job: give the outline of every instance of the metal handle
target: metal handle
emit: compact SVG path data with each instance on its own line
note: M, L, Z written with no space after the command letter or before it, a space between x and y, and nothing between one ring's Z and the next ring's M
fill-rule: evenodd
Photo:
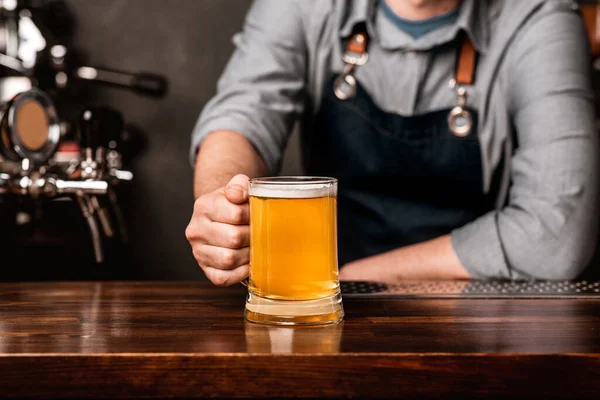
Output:
M72 181L57 179L51 176L42 176L38 174L33 174L30 176L21 176L13 177L4 173L0 173L0 193L8 192L23 195L30 195L36 197L43 195L50 197L60 194L88 194L92 195L99 194L106 194L108 191L108 182L100 180Z
M81 66L76 71L76 75L79 79L107 84L113 86L129 89L141 94L152 96L162 97L166 94L168 85L167 80L160 75L148 73L139 73L135 74L119 71L104 69L88 66Z
M125 221L124 217L117 198L116 194L113 190L109 190L108 193L109 201L116 219L116 223L119 230L119 234L122 242L124 243L128 243L129 239Z
M110 171L110 175L115 177L118 181L132 181L133 179L133 173L130 171L114 169L114 170Z
M107 193L108 189L108 183L105 181L76 181L56 180L55 184L58 194L75 194L79 193L94 194L103 194Z
M94 195L90 196L91 204L93 207L102 227L105 236L110 238L114 236L114 231L112 225L110 216L107 209L104 205L104 201L98 198L99 197Z
M14 71L18 73L24 74L28 72L28 70L24 67L22 63L19 59L12 57L9 56L5 54L0 54L0 65L1 65Z
M99 264L104 261L104 255L103 253L100 234L98 226L93 214L93 208L90 201L89 197L80 192L75 195L75 198L81 210L82 214L88 225L90 231L96 262Z

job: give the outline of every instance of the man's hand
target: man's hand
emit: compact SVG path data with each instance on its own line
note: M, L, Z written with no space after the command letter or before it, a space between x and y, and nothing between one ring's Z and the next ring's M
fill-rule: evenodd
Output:
M195 201L193 214L186 230L186 236L192 247L194 256L207 277L214 284L220 286L228 286L239 282L249 275L249 221L248 182L249 178L245 175L235 175L226 186L201 196Z

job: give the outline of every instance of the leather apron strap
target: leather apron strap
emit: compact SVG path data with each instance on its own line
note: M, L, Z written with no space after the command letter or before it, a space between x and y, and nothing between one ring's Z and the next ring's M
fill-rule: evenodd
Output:
M596 2L596 4L579 4L587 32L590 46L591 54L593 58L600 56L600 3Z
M455 76L456 83L463 85L472 85L474 80L475 70L477 59L476 61L477 55L476 50L468 34L463 33L461 46L457 61Z

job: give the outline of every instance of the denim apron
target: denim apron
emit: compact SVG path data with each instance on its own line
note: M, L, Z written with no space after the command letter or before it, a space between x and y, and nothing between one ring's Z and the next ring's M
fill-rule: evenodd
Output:
M466 107L472 118L472 127L467 135L456 136L449 128L448 118L451 108L413 116L405 116L387 112L380 109L366 90L356 81L354 96L343 100L334 95L335 74L327 81L313 134L304 138L303 146L311 150L306 165L307 174L329 176L338 178L338 250L340 267L351 261L439 237L475 219L493 208L492 195L484 193L480 148L477 132L477 110Z

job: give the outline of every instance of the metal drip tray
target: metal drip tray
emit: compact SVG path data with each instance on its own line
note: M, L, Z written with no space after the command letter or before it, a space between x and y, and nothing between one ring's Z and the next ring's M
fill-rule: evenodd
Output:
M409 281L396 285L388 285L374 282L356 281L342 281L341 285L342 295L354 297L371 296L420 297L519 297L527 298L544 297L594 297L600 299L600 281Z

